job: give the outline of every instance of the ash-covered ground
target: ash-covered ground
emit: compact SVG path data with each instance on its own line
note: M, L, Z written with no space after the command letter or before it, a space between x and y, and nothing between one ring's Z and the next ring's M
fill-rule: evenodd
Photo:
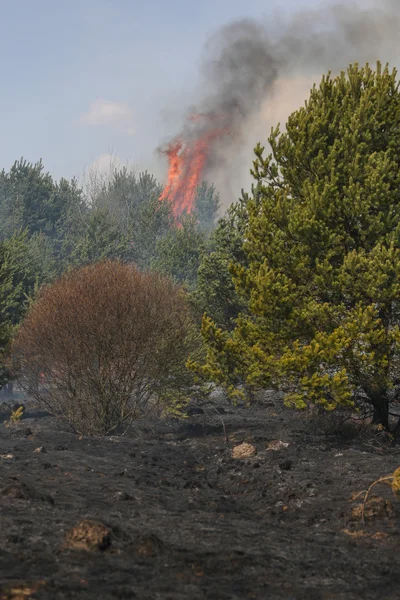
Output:
M400 467L400 449L387 442L382 434L362 430L356 437L327 437L310 429L309 423L296 413L282 408L277 397L253 409L235 408L217 401L204 409L204 414L192 414L185 422L148 419L138 422L126 436L101 439L79 438L46 414L28 411L18 425L8 428L0 424L0 496L1 518L0 557L0 599L140 599L147 600L338 599L398 599L400 570L399 527L400 504L386 484L377 485L365 512L365 526L360 521L359 499L353 500L353 493L364 490L376 479ZM232 458L232 449L244 441L255 446L257 454L243 459Z

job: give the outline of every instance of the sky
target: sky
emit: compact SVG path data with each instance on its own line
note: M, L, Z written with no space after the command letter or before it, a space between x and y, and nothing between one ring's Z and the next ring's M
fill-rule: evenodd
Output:
M142 168L160 169L156 148L173 134L183 108L194 100L193 96L198 80L199 61L205 41L221 25L242 17L268 20L276 10L293 11L295 7L317 5L318 1L274 0L169 0L39 0L0 0L1 17L0 62L3 83L0 98L0 167L7 169L21 156L32 162L42 159L45 166L56 178L78 176L94 162L105 163L109 155Z
M199 70L203 49L209 37L224 24L246 17L268 24L281 12L289 15L324 4L322 0L146 0L0 0L1 17L0 62L3 83L0 98L0 168L9 169L15 160L21 157L32 162L42 159L45 167L56 179L78 177L92 168L105 169L113 161L135 165L141 170L148 169L162 179L166 172L166 164L156 149L179 131L185 109L196 102L196 94L201 94ZM269 132L268 126L277 119L283 119L304 100L313 81L300 75L289 81L279 81L280 96L264 112L264 119L256 129L257 138L266 139ZM388 3L395 0L381 0Z

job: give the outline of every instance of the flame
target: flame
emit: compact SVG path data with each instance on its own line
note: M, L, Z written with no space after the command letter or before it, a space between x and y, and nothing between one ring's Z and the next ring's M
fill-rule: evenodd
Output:
M226 128L212 126L217 118L215 115L199 114L194 113L188 116L188 121L197 125L202 121L207 127L201 127L195 136L189 136L185 142L183 136L179 136L169 143L167 147L160 152L167 157L169 165L167 183L158 200L162 201L167 200L171 201L174 215L177 221L183 213L191 214L194 208L195 196L197 188L201 182L215 143L226 132Z

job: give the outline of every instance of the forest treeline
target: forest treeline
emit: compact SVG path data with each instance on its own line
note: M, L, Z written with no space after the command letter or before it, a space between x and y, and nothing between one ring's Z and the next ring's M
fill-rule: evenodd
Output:
M138 397L159 398L173 411L184 397L203 384L222 387L230 399L252 402L260 389L273 388L284 391L286 404L301 408L317 405L325 410L358 410L397 437L400 432L399 420L395 418L400 392L400 98L397 72L379 64L375 67L352 65L337 77L328 74L311 90L309 100L289 117L285 129L275 128L268 139L268 152L260 143L255 149L252 168L253 186L218 219L219 197L215 188L204 181L197 191L193 212L175 223L171 204L158 201L163 186L150 174L122 168L82 190L76 180L55 182L40 163L16 162L9 172L0 173L0 309L4 380L11 375L7 350L13 346L14 371L26 374L43 347L43 365L36 361L33 370L42 373L47 402L52 393L59 411L77 415L77 390L85 373L91 373L90 408L80 420L93 423L97 397L106 431L136 413ZM168 354L161 340L172 334L171 372L158 371L148 352L150 346L164 365ZM75 359L71 348L60 350L64 337L72 336L75 348L87 347L92 354L77 350L82 371L65 368ZM175 320L166 320L165 299L173 303L167 313L184 319L177 330ZM102 310L89 312L89 298L98 298ZM114 332L119 330L125 354L119 355ZM136 314L142 325L138 330L125 326ZM58 316L46 330L45 322L51 308ZM111 286L120 286L121 296L102 293ZM149 313L137 310L138 302L148 303ZM82 326L71 333L72 319L78 319ZM160 320L159 341L152 325ZM94 327L93 315L104 324ZM133 347L129 336L142 341ZM147 376L138 384L138 372ZM92 429L101 430L101 418ZM106 354L107 343L115 350Z

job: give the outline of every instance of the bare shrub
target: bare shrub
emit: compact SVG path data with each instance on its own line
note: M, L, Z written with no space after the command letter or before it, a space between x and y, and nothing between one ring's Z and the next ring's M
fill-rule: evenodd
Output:
M124 423L133 422L150 404L161 403L168 410L175 410L191 382L189 373L185 367L186 360L195 343L191 320L183 291L171 281L156 274L140 272L133 267L118 262L106 261L65 274L60 280L42 291L36 304L31 308L14 341L12 350L13 364L17 370L21 384L48 411L67 420L77 432L89 435L109 433Z

